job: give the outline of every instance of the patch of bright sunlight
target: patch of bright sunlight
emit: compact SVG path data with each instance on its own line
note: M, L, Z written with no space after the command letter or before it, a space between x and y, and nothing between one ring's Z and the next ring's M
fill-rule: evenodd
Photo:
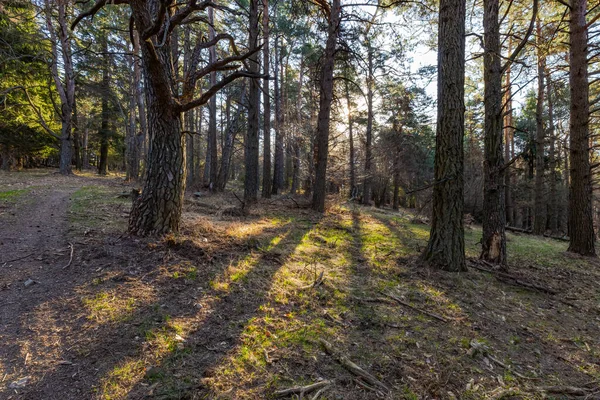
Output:
M103 291L91 296L81 299L88 312L88 319L101 323L111 321L109 322L125 321L130 318L137 305L137 300L135 296L127 296L122 294L118 294L117 291Z
M143 361L139 360L127 360L116 366L113 369L105 378L101 380L100 387L100 397L104 400L109 400L124 399L136 384L143 379L145 372L145 365Z

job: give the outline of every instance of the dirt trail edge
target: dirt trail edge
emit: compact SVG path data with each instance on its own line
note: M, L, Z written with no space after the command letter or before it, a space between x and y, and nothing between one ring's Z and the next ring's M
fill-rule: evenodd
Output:
M59 295L68 284L72 272L63 269L70 259L70 251L68 243L68 208L71 195L77 190L79 186L33 188L19 199L19 203L11 211L0 216L0 366L9 376L0 376L0 380L11 379L18 375L21 381L8 382L8 388L28 385L28 364L32 362L28 347L28 337L36 333L27 327L34 312L42 303ZM7 394L0 393L0 398Z

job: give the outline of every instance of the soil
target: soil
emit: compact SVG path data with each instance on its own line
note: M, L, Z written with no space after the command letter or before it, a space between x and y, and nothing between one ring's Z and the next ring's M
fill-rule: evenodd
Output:
M250 399L273 398L276 390L311 384L324 379L336 381L324 390L322 399L389 399L570 398L569 388L580 390L581 398L598 399L600 388L600 322L599 261L562 254L563 242L509 235L511 256L525 257L509 268L513 280L477 269L459 275L423 268L415 261L426 240L427 226L411 223L410 213L332 205L325 216L311 212L303 198L282 196L260 202L246 217L232 217L225 210L239 203L232 194L187 196L181 234L154 238L136 238L124 234L131 200L117 197L133 188L118 176L98 178L90 174L65 177L46 170L0 174L0 192L25 188L20 197L0 204L0 399L54 400L83 399ZM328 341L335 349L391 388L387 395L348 371L319 345L320 338ZM475 255L477 234L467 232L467 244ZM516 281L552 288L552 294L523 286ZM558 393L541 390L551 385Z

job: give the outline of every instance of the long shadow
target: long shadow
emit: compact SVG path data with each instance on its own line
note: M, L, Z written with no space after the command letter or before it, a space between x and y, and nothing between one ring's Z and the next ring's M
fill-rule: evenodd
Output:
M575 327L589 316L579 310L561 311L552 315L547 311L558 309L556 301L545 294L530 292L492 280L479 272L473 272L459 278L455 274L426 269L426 271L414 271L413 279L417 282L437 288L442 288L443 294L451 303L459 306L465 316L458 326L454 324L438 328L440 332L444 329L448 338L452 335L470 339L475 338L488 342L490 354L510 366L513 359L520 363L514 366L516 373L528 375L532 365L541 374L537 382L532 375L524 379L497 365L489 366L482 362L485 357L469 358L461 357L459 362L465 365L474 365L483 369L494 368L496 374L502 374L512 380L516 379L520 388L525 388L532 382L550 383L553 379L560 378L556 382L577 386L591 381L595 376L586 374L573 362L566 361L570 357L587 359L588 366L594 364L594 357L580 350L586 346L585 341L591 346L594 340L588 333L588 339L583 338L583 329L578 328L570 334L577 336L580 342L579 346L573 341L572 345L565 344L564 339L552 338L552 332L562 331L563 335L569 333L556 318L560 318L568 326ZM385 217L373 216L397 236L400 241L407 240L407 234ZM472 378L472 373L461 377L465 382ZM464 390L464 384L460 384L457 389ZM551 327L549 332L542 327ZM571 350L581 352L574 355ZM539 314L538 310L543 312L543 316ZM461 380L454 378L453 382Z
M237 343L243 326L238 322L252 317L268 292L270 281L290 252L286 252L273 256L274 251L285 245L295 246L301 239L304 232L300 230L290 231L290 227L282 225L269 232L267 241L286 233L285 239L268 251L257 249L254 241L247 251L258 254L257 260L242 281L233 285L227 294L210 288L209 282L217 276L222 275L228 266L242 261L248 254L231 255L236 252L240 254L240 249L230 245L220 254L221 261L208 260L204 251L187 247L180 250L193 256L187 259L199 267L192 282L173 283L173 277L164 276L150 282L156 293L156 297L152 303L143 305L129 313L123 320L86 329L87 320L78 321L77 326L65 327L58 320L59 330L67 330L67 335L60 340L71 345L61 347L61 359L55 369L47 372L39 382L23 389L21 398L34 399L74 399L89 398L102 389L103 382L114 373L125 375L129 372L122 368L130 360L139 360L148 344L148 332L159 332L170 327L169 321L184 318L196 319L200 322L198 327L187 335L184 347L181 351L176 347L169 349L183 363L194 361L196 368L207 369L219 360L223 351ZM144 263L152 266L145 274L154 274L165 261L165 251L150 251L151 256ZM138 254L147 244L124 240L118 246L123 253ZM108 285L117 291L128 282L127 271L115 275ZM195 307L193 299L201 299L207 296L211 298L211 311L207 313ZM143 382L138 382L127 397L134 398L147 394L148 388ZM168 357L164 356L154 367L159 369ZM75 311L76 305L60 311L64 312ZM76 297L77 287L73 286L71 295ZM190 390L190 384L186 384L181 390ZM213 264L210 268L202 269L207 263ZM248 296L246 291L252 291L253 296ZM165 374L170 369L165 365ZM155 393L160 389L154 388Z

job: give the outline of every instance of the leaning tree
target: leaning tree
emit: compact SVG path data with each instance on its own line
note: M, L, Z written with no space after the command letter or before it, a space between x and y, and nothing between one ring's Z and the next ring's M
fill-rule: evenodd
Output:
M147 118L149 135L151 139L142 193L134 203L129 222L129 232L138 235L160 234L179 230L185 184L186 166L184 154L185 146L185 136L182 129L182 113L203 105L222 88L240 77L260 77L257 73L249 72L247 67L243 68L245 60L259 51L260 47L244 52L239 52L232 36L226 33L219 33L207 41L202 33L197 36L190 60L183 72L183 82L178 82L173 70L174 43L172 39L177 27L200 23L207 27L201 31L207 31L208 23L205 13L210 7L229 13L233 10L210 1L138 0L98 0L91 8L78 16L72 24L71 30L84 18L92 17L107 5L128 5L131 12L130 23L131 37L136 30L140 38L141 55L146 84ZM223 42L228 43L231 53L227 56L204 63L203 52ZM199 95L195 94L197 83L215 71L220 72L231 71Z

